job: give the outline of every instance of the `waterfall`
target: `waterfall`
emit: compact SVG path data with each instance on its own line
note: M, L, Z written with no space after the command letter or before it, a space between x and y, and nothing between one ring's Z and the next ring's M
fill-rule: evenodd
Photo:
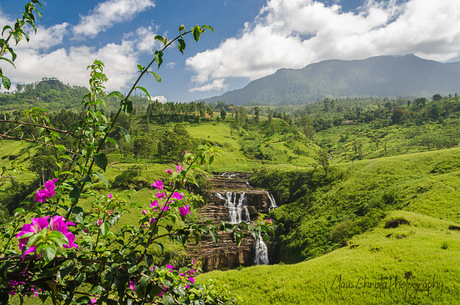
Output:
M233 173L235 174L231 174L227 172L222 173L220 176L223 177L227 177L228 179L232 179L238 174Z
M254 246L255 252L254 261L254 265L267 265L269 264L268 251L268 247L267 247L260 234L259 237L257 241L255 242Z
M228 209L229 219L230 224L237 224L243 222L250 222L250 217L247 202L246 192L239 193L230 191L226 191L226 198L220 194L216 193L217 197L222 200L225 200L225 205Z
M270 203L270 207L269 209L270 211L278 207L276 204L276 202L273 196L270 192L267 192Z

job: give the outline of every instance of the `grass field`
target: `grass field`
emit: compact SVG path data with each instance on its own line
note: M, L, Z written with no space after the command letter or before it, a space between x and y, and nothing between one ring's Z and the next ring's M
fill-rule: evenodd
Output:
M370 231L351 239L347 246L315 259L292 265L257 266L224 272L216 271L204 274L197 278L201 282L210 279L226 284L235 297L243 304L456 304L460 297L460 282L458 281L460 252L460 232L447 230L449 226L456 223L441 220L407 211L393 211L377 227ZM384 229L385 221L402 218L408 221L411 225L401 225L396 228Z

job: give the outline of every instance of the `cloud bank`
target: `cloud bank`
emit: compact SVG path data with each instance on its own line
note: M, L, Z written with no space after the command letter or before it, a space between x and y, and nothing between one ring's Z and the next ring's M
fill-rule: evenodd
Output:
M137 14L155 5L152 0L109 0L99 4L89 15L81 17L80 23L75 26L66 23L58 24L47 28L40 25L36 34L31 33L29 43L22 42L13 48L18 56L15 62L16 69L10 65L4 65L4 73L15 83L29 83L39 80L44 77L56 77L65 83L69 83L73 85L88 86L89 72L85 69L95 59L103 60L105 67L105 72L108 78L106 85L107 90L121 90L136 77L138 71L136 67L139 54L143 52L150 53L160 44L154 40L156 28L152 26L138 28L135 32L125 34L120 43L109 43L97 47L93 46L87 46L83 43L65 47L66 39L85 36L93 37L109 28L114 24L132 18ZM14 22L0 13L0 24L14 24Z
M355 11L343 11L341 4L326 5L320 1L306 0L269 0L252 23L246 23L239 36L226 39L217 48L207 50L187 59L186 66L196 73L193 79L195 86L191 91L200 91L216 89L216 83L225 89L224 79L230 77L243 77L253 80L273 73L280 68L301 68L309 64L328 59L361 59L378 55L403 55L411 52L423 58L444 61L456 58L460 55L460 0L438 0L378 1L368 0Z

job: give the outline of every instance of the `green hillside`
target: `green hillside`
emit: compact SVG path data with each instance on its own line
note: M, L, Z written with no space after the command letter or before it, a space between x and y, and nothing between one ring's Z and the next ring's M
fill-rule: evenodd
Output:
M439 97L429 101L423 98L411 101L403 100L368 99L322 100L304 107L295 106L283 107L251 106L239 107L221 102L217 104L147 103L132 115L122 115L118 123L131 134L129 143L120 128L109 135L119 143L119 149L110 143L102 149L107 155L108 167L104 173L110 189L105 189L104 181L93 181L94 190L103 193L120 193L132 187L129 201L138 204L124 220L126 224L136 220L139 207L147 207L153 192L147 188L153 180L166 178L165 168L174 168L187 150L193 151L197 145L209 143L221 151L222 157L215 161L204 176L196 175L201 187L190 189L205 196L210 185L203 177L227 171L243 171L253 173L249 184L271 191L280 207L270 212L276 226L276 236L272 241L272 265L209 273L199 276L199 282L211 278L228 286L236 298L247 304L452 304L458 299L457 262L459 257L458 230L448 230L449 226L460 226L460 167L459 128L460 104L457 97ZM53 178L53 150L43 145L3 139L0 143L1 188L2 218L22 201L32 200L32 195L41 181ZM18 139L29 136L29 140L40 138L37 132L26 125L19 125L15 120L28 120L26 112L4 111L4 117L11 119L0 126L0 133ZM57 100L47 105L40 102L34 106L52 106L50 124L60 129L75 128L80 118L78 109L63 107ZM165 253L154 259L180 262L184 254L183 248L176 243L165 241ZM70 137L64 136L56 142L70 146ZM387 222L400 223L397 228L386 228ZM81 204L90 205L89 201L83 194ZM193 216L198 217L196 205ZM72 89L63 87L64 93Z
M226 284L235 297L243 304L456 304L460 296L460 286L457 277L460 267L457 261L460 259L459 232L447 230L449 226L457 223L442 220L406 211L393 211L372 230L349 240L348 245L323 256L297 264L289 265L281 264L269 266L257 266L229 271L215 271L200 276L199 281L210 279ZM396 228L384 229L385 222L396 219L406 219L410 225L401 225Z

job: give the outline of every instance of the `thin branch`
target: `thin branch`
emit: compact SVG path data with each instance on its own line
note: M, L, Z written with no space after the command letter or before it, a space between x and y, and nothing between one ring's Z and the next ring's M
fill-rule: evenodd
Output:
M39 144L47 146L52 146L54 145L43 142L35 140L35 139L33 140L25 138L23 138L24 134L23 133L21 137L10 136L5 134L0 134L0 139L1 137L14 140L26 141L27 142ZM62 150L64 151L75 156L82 156L81 154L65 149Z
M12 123L16 124L25 125L42 128L54 131L71 135L76 137L78 136L74 133L69 131L63 130L57 128L49 127L49 126L32 123L17 121L12 120L0 119L0 123Z

